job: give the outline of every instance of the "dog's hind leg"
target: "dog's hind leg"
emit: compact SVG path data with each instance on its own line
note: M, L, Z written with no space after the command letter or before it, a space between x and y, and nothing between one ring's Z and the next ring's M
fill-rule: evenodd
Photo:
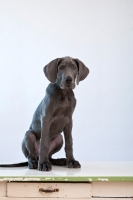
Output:
M27 131L23 140L22 145L22 150L26 158L28 158L28 165L29 169L37 169L38 167L38 158L39 144L39 140L37 140L35 135L32 131L28 130L30 131Z
M49 161L50 161L52 165L65 166L67 165L67 159L65 158L53 159L52 156L54 154L60 150L62 148L63 144L63 139L61 134L58 134L52 141L50 146L49 153Z

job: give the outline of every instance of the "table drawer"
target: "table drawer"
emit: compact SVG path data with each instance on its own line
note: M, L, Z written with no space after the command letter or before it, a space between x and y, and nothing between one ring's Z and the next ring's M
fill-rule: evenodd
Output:
M10 197L45 197L49 198L54 197L59 198L63 197L68 198L81 198L79 199L86 198L91 198L91 184L87 183L43 183L35 182L37 183L29 182L11 182L7 183L7 196Z

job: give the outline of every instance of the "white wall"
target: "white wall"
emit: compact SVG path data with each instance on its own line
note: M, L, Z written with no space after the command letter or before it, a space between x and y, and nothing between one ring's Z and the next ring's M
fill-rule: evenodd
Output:
M0 0L0 92L0 162L10 162L24 161L25 159L21 151L21 141L30 124L34 111L44 96L48 81L44 75L42 69L48 62L55 58L65 56L70 56L82 60L90 70L90 74L85 81L81 82L79 86L75 89L75 93L78 103L73 117L74 121L73 133L74 143L74 152L75 158L81 161L128 161L133 160L133 0L32 0ZM63 149L56 157L64 156L64 151Z

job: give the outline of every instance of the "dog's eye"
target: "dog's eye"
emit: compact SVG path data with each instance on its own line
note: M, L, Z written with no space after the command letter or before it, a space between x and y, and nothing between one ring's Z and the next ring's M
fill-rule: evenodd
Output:
M64 66L59 66L59 70L60 68L62 71L63 67Z
M73 70L76 70L78 68L75 66L73 66Z

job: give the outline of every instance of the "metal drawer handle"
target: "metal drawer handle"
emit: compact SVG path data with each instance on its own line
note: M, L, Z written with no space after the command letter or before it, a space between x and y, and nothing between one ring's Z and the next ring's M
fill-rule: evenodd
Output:
M54 189L47 189L39 188L39 192L43 192L47 193L58 192L60 190L56 188Z

